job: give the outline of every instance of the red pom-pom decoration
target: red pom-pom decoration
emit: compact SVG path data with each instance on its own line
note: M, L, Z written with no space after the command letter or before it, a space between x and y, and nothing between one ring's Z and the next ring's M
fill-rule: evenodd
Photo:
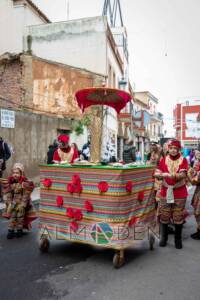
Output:
M72 177L72 183L76 185L80 185L81 181L80 176L78 174L74 174Z
M73 193L75 192L75 188L73 184L72 183L68 183L67 186L67 191L72 194Z
M71 223L69 224L71 229L75 232L78 230L78 225L75 221L71 221L73 222L69 222Z
M138 219L137 217L133 216L130 221L129 220L128 226L131 227L135 225Z
M79 195L82 191L82 185L80 184L78 184L74 186L74 191L75 193L79 193Z
M138 201L142 202L144 199L144 191L140 191L138 194L138 199L137 197Z
M129 191L131 193L132 192L133 184L131 181L128 181L126 185L126 189L128 193Z
M56 200L57 204L58 207L62 207L63 205L63 197L61 196L57 196Z
M52 180L47 178L45 178L42 182L44 186L44 187L49 188L52 186Z
M73 209L69 207L68 209L67 207L66 213L67 217L72 218L74 218L74 213Z
M93 212L94 208L93 210L93 206L90 201L85 201L84 207L87 212Z
M100 192L107 192L108 188L108 183L105 181L101 181L100 183L99 181L98 188Z
M76 209L75 211L74 209L74 218L79 221L82 220L83 216L83 215L80 209Z

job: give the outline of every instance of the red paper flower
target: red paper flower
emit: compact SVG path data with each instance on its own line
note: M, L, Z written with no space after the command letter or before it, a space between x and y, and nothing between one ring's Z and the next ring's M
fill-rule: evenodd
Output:
M93 210L93 206L90 201L85 201L84 207L87 212L93 212L94 208Z
M67 191L71 193L71 194L75 192L75 188L73 184L72 183L68 183L67 186Z
M82 191L82 185L80 184L78 184L74 186L74 191L75 193L79 193L79 195Z
M128 224L129 227L131 227L135 225L138 219L137 217L133 216L130 220Z
M78 226L77 222L73 221L71 223L70 221L70 225L69 223L71 229L75 232L78 230Z
M83 215L80 209L76 209L74 212L74 218L79 221L83 218Z
M140 191L138 194L138 199L137 197L138 201L142 202L144 199L144 191Z
M74 218L74 213L73 209L69 207L68 209L67 207L66 213L67 217L72 218Z
M127 192L132 192L133 184L131 181L128 181L126 185L126 188Z
M63 197L61 196L57 196L56 200L57 204L58 207L62 207L63 205Z
M42 182L44 186L44 187L48 188L52 186L52 180L47 178L45 178Z
M80 185L81 181L80 176L78 174L74 174L72 177L72 183L76 185Z
M108 188L108 183L105 181L101 181L100 183L99 181L98 188L100 192L107 192Z

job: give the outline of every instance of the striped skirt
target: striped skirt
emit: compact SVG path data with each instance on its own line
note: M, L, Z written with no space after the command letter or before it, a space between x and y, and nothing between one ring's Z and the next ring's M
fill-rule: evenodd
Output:
M172 221L175 224L183 224L183 223L185 219L185 212L184 214L186 202L186 198L175 199L175 202L172 204L167 203L167 202L166 198L161 197L160 199L159 210L159 218L160 222L164 224L168 224Z

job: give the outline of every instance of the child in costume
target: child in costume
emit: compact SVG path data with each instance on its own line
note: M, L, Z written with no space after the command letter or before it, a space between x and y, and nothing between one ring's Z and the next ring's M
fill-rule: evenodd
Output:
M15 229L16 231L16 237L21 237L23 234L23 228L29 229L32 221L37 218L35 212L31 203L30 195L34 188L34 184L25 177L24 172L24 168L22 164L16 163L13 167L11 176L6 179L2 179L3 193L3 199L6 205L6 208L3 217L8 218L9 220L7 239L12 239L15 235Z
M188 173L188 177L192 185L196 185L196 187L192 200L191 205L192 205L194 209L194 213L197 224L197 232L193 233L191 236L192 238L196 240L200 240L200 151L196 151L195 156L196 159L195 160L193 167L191 168L190 169Z

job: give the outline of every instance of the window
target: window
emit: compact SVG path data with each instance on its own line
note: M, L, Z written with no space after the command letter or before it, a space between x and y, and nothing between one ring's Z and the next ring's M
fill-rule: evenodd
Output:
M57 129L57 135L63 134L67 135L70 135L71 131L66 129Z
M156 134L156 125L154 125L154 137Z

